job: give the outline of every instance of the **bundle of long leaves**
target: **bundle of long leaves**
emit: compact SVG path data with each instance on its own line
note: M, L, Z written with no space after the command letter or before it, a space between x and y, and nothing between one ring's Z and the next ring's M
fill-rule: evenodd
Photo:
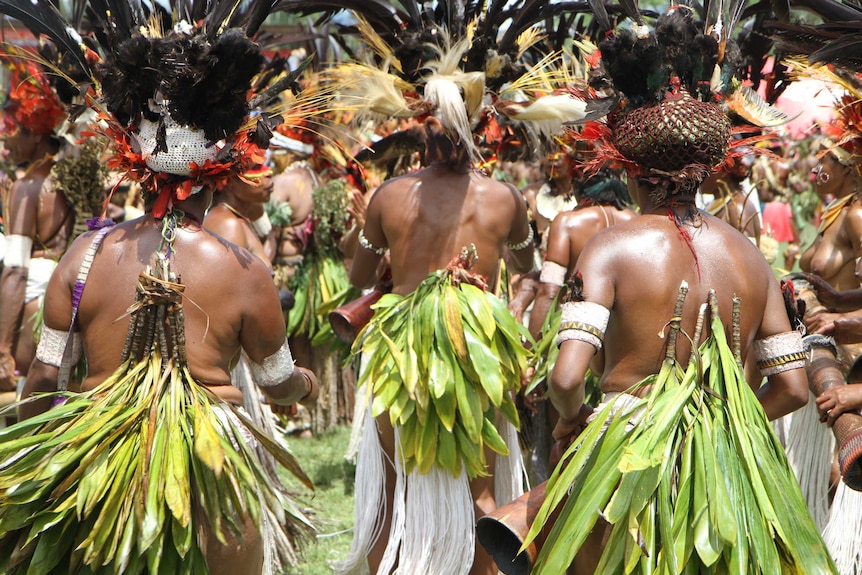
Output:
M685 370L670 357L663 363L660 373L639 383L653 387L637 405L612 417L612 409L604 409L573 444L549 480L546 499L530 531L525 546L534 539L558 505L562 510L537 558L533 574L557 574L565 572L601 515L611 526L597 573L829 574L837 572L810 515L798 485L757 398L746 383L739 362L730 348L712 295L711 332ZM643 413L632 427L629 420L640 409Z
M310 528L309 522L261 466L239 427L245 427L278 461L310 488L311 483L294 458L282 445L255 427L242 413L215 399L189 374L185 359L182 312L177 294L182 286L143 274L124 354L127 358L112 376L93 390L79 394L65 394L67 401L42 414L0 431L0 572L7 574L53 574L60 573L127 574L143 573L204 574L208 572L198 538L206 528L222 543L231 532L237 536L249 516L259 529L265 516L283 531L276 533L283 561L293 556L293 546ZM219 417L216 410L230 410L236 417Z
M313 346L332 345L346 353L349 349L338 340L328 319L329 312L359 297L361 292L350 284L346 267L340 257L331 253L314 250L306 254L289 284L294 294L295 302L288 315L287 332L289 336L306 335Z
M507 455L509 450L495 428L496 409L518 428L519 421L512 393L518 389L529 355L520 338L530 338L526 328L517 322L501 300L476 286L464 282L454 283L451 271L445 270L431 274L410 295L385 294L374 306L375 316L358 336L353 349L369 358L360 378L371 397L374 417L388 411L392 424L401 427L402 459L409 470L415 465L421 474L427 472L436 463L458 477L464 467L471 478L487 475L484 448L488 447L497 453Z

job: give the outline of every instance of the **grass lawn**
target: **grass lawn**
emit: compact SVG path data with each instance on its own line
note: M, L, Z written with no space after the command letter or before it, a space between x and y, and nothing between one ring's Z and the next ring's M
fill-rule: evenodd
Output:
M311 493L295 479L289 478L288 484L298 496L299 502L307 508L317 527L316 539L307 546L299 565L287 571L285 575L328 575L332 573L329 561L343 557L349 549L352 538L354 487L354 465L343 458L350 438L350 428L340 427L329 431L323 437L305 438L288 437L289 446L316 487L315 493Z

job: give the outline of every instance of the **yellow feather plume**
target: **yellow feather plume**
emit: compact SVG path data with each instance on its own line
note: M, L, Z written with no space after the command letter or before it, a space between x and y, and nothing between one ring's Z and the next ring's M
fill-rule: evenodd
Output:
M546 37L542 32L540 28L534 26L523 31L516 40L516 42L518 49L516 60L520 60L526 51L533 46Z
M364 18L357 15L358 22L357 27L367 45L381 58L385 61L390 63L393 68L400 72L403 72L401 61L395 56L391 47Z
M340 100L348 102L357 108L392 117L410 117L414 115L402 94L402 90L411 90L412 86L398 77L378 68L357 63L345 63L330 69L326 74L326 78L336 84Z

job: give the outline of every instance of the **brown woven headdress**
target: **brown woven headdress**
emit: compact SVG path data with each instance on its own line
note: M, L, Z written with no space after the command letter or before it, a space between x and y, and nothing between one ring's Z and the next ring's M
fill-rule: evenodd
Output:
M663 204L669 196L694 193L702 181L714 170L742 149L742 145L769 136L759 135L730 143L732 133L758 133L761 128L779 125L791 119L764 102L751 87L742 86L734 77L745 67L738 47L730 41L730 34L740 14L724 19L711 15L708 33L691 8L676 5L657 20L653 32L642 24L633 30L623 29L609 36L599 47L601 65L598 69L621 96L622 105L602 124L590 123L579 136L594 141L597 153L588 166L588 171L610 164L625 168L629 173L650 187L654 203ZM734 127L729 115L731 111L750 126ZM595 55L587 60L597 62Z

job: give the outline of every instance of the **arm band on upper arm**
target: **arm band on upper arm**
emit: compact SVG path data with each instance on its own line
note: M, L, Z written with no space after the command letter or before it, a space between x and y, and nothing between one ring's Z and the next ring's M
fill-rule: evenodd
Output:
M523 249L531 245L534 239L534 233L532 225L528 225L528 234L526 238L522 241L518 243L514 244L508 243L506 244L509 249L513 251L518 251Z
M551 261L545 261L542 265L540 277L540 282L554 285L562 287L564 284L567 271L566 267Z
M806 354L803 348L801 333L794 331L790 331L773 335L763 339L757 340L753 343L753 349L758 367L764 377L790 370L805 367Z
M605 333L609 319L610 311L602 305L590 302L565 302L562 307L562 317L559 332L557 336L557 346L561 345L563 341L574 340L580 340L591 344L598 350L602 349Z
M266 388L275 386L287 380L293 374L294 368L294 362L290 350L287 339L285 339L284 343L278 351L266 358L260 363L255 362L249 358L249 366L253 380L260 387Z
M374 253L379 256L381 256L385 254L388 248L386 247L377 248L365 237L363 229L359 231L358 240L359 244L364 248Z
M7 237L7 249L4 264L7 267L11 267L28 268L31 257L33 241L30 237L16 234L12 234Z
M78 363L82 353L81 336L79 332L70 333L70 332L53 329L47 326L43 326L40 340L36 352L36 359L47 365L58 367L61 366L68 340L71 334L72 340L72 349L70 361L70 365L74 365Z

